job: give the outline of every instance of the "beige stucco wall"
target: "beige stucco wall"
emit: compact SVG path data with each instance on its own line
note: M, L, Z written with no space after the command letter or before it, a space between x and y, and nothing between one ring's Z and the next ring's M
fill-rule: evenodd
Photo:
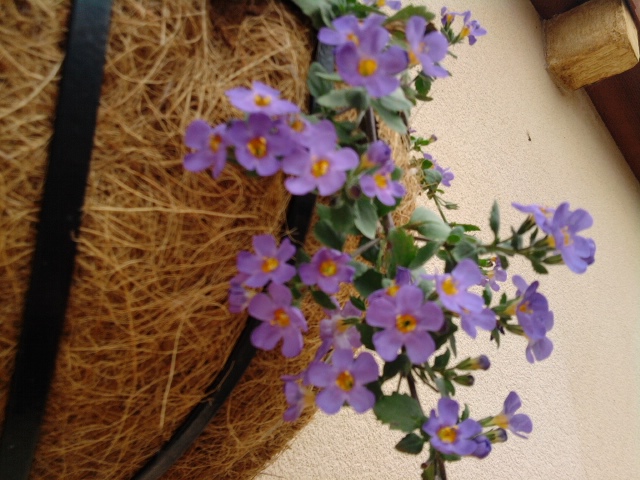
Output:
M557 322L550 335L556 347L550 359L532 366L524 360L524 340L511 336L498 351L482 334L477 341L464 341L458 346L461 352L489 354L493 368L476 376L476 387L460 390L459 399L469 402L476 417L497 413L510 389L518 391L535 427L529 441L511 436L507 444L497 445L487 460L466 459L448 468L449 479L640 479L640 187L584 92L561 92L545 72L541 21L528 0L453 0L448 5L454 12L469 9L490 33L471 48L464 44L455 48L460 60L446 60L453 77L434 84L434 101L418 108L412 124L424 136L434 133L440 138L431 151L442 165L451 167L457 176L447 196L461 207L450 219L487 226L488 212L495 197L502 207L503 226L519 222L524 217L509 206L511 201L553 205L569 200L573 208L586 208L596 221L590 233L597 243L596 263L581 277L560 266L542 279L541 290L548 297ZM320 412L259 479L418 479L420 459L392 450L402 435L378 424L371 412L361 415L346 412L330 417ZM532 281L535 276L529 265L517 264L513 271ZM432 409L435 398L423 392L423 409Z

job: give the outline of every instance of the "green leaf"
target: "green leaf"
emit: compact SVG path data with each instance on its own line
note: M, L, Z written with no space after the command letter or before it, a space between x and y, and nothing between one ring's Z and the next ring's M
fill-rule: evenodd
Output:
M328 222L324 221L319 221L314 228L314 234L317 239L323 244L331 248L341 251L343 247L345 239L345 236L335 231Z
M354 224L363 235L370 239L375 238L378 225L378 218L375 206L369 198L363 196L356 201L354 211Z
M351 296L350 299L351 303L358 309L361 311L365 311L366 310L366 306L365 302L361 299L359 297Z
M494 201L493 205L491 210L489 223L491 229L494 234L495 238L498 238L500 227L500 218L499 207L497 201Z
M451 223L452 228L453 227L459 227L463 228L464 232L478 231L482 230L478 226L471 224L470 224Z
M399 430L410 433L421 426L427 420L423 413L419 403L414 399L408 395L395 392L390 396L385 396L378 401L374 407L374 412L377 418L383 423L388 424L391 429Z
M312 290L311 293L314 300L323 308L331 310L335 310L336 306L328 295L322 291L318 290Z
M309 68L307 80L307 84L310 92L313 97L318 98L328 93L332 90L332 83L322 78L322 75L327 73L326 69L318 62L313 62Z
M451 231L448 237L447 238L446 243L451 244L457 244L463 238L464 234L464 229L459 226L455 226Z
M462 413L460 420L461 422L469 418L470 412L468 404L465 403L465 407Z
M426 467L423 471L421 475L421 480L436 480L435 471L435 463L433 462L429 462Z
M432 258L441 246L441 242L427 242L424 246L418 248L417 252L415 256L407 268L414 270L423 266L428 260Z
M455 260L460 261L465 258L469 258L474 257L477 253L478 249L476 244L468 240L468 238L464 238L459 242L458 242L451 252Z
M387 96L379 98L379 101L382 106L390 111L397 112L403 111L405 112L411 110L412 104L406 97L402 89L398 87L394 92Z
M404 372L408 369L406 368L411 369L411 364L406 355L401 354L393 361L389 362L385 362L383 369L383 379L387 380L394 377L400 372Z
M407 134L407 127L404 121L398 112L392 111L383 106L380 100L376 99L371 101L371 104L376 112L385 123L392 129L397 132L401 134Z
M410 433L403 438L395 447L398 451L415 455L419 454L422 450L425 442L422 437L414 433Z
M333 90L328 93L321 96L315 101L320 105L328 108L351 107L360 110L365 110L369 105L369 98L365 90L360 88L355 89L351 89Z
M547 264L551 265L558 264L562 264L563 260L561 255L553 255L555 256L551 256L544 259L544 263Z
M424 207L418 207L412 215L409 223L406 227L418 231L421 235L430 240L444 242L448 237L451 231L451 227L446 223L442 219L439 215Z
M337 73L330 73L325 71L323 72L318 72L317 75L319 78L327 80L331 82L340 82L342 81L342 77Z
M366 260L373 264L377 264L376 263L379 257L380 251L380 244L378 244L368 248L362 252L361 256ZM360 240L358 247L361 247L369 241L366 237L362 236Z
M314 27L318 29L323 26L330 26L333 18L332 9L333 4L337 4L336 0L292 0L302 11L305 15L309 16Z
M388 238L391 245L391 251L392 257L396 266L409 267L414 260L417 254L417 249L414 238L404 230L400 228L395 228L389 232Z
M538 262L532 261L531 263L533 268L537 273L542 274L548 274L548 271L546 267L545 266Z
M383 288L382 281L384 277L381 273L373 269L369 269L363 274L355 278L354 282L353 282L356 289L360 295L366 298L372 293Z
M414 84L418 95L416 98L421 99L418 97L426 97L429 92L431 88L432 83L432 79L421 74L416 80Z
M421 6L410 5L403 8L396 13L392 16L387 19L384 23L385 25L396 21L404 21L408 19L413 16L419 16L423 18L428 22L429 22L435 18L436 16L425 8L427 7Z
M433 369L436 370L442 370L446 368L448 364L451 354L450 350L448 348L444 353L436 357L434 362Z
M509 266L509 262L506 256L502 255L498 255L498 259L499 258L501 263L501 267L506 270Z
M360 334L360 338L362 343L366 348L371 350L375 350L375 348L372 341L372 337L374 333L374 329L369 325L365 323L360 323L355 326Z

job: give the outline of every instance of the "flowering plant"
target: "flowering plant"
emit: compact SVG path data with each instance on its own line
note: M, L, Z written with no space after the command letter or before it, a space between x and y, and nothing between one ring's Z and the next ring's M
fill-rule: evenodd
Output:
M546 274L548 265L564 264L575 273L583 273L594 260L595 243L579 233L592 225L592 217L582 209L572 211L566 202L555 208L513 203L515 208L528 216L504 238L501 234L499 208L495 202L488 218L494 241L485 244L474 235L479 226L449 222L445 212L458 207L443 198L445 187L450 187L455 175L423 150L436 140L408 134L406 120L417 101L428 101L432 81L450 75L442 65L451 46L467 39L471 46L486 32L468 12L456 13L441 9L438 28L433 22L436 16L423 7L401 6L398 1L295 0L319 29L318 40L333 50L336 66L315 63L310 66L308 85L317 107L307 116L272 87L258 82L229 90L226 96L245 116L213 127L201 119L189 124L184 142L192 149L183 162L190 171L210 170L216 179L229 161L261 176L285 173L284 187L293 195L319 194L328 200L316 208L318 219L313 233L323 246L311 256L285 238L279 243L271 234L253 237L253 251L238 252L236 276L230 281L229 308L234 313L247 312L260 322L250 336L254 346L268 351L279 346L284 357L295 357L303 350L307 322L298 306L309 295L327 314L320 324L321 345L307 369L283 378L288 409L284 419L293 421L312 403L330 415L349 405L359 414L372 409L379 421L404 433L395 448L414 455L428 449L421 476L426 479L445 478L445 461L458 461L462 456L487 457L495 443L506 441L508 431L524 439L533 429L529 416L517 412L522 404L517 393L509 393L500 412L477 420L455 400L456 386L472 386L475 378L468 372L490 368L487 355L457 361L456 337L462 332L474 339L482 329L499 345L506 335L522 336L525 356L532 363L548 358L554 347L548 336L555 318L536 281L529 283L518 275L511 276L516 294L496 296L508 278L509 257L524 256L538 274ZM362 120L373 112L391 128L410 137L413 156L408 171L403 171L393 160L390 146L362 128ZM416 174L425 194L436 208L417 207L407 222L395 225L392 215L406 193L401 177ZM419 382L441 397L427 416L418 398ZM350 286L354 294L343 304L334 296ZM347 237L357 238L357 248L345 251ZM397 11L389 16L380 8L386 6Z

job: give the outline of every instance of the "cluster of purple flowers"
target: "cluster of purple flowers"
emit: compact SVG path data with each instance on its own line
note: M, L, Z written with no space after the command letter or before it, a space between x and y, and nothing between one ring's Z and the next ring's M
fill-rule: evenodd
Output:
M359 164L357 153L349 147L339 148L334 124L326 120L313 124L302 117L296 105L280 98L280 92L256 80L251 89L239 87L226 92L231 103L246 114L248 118L212 127L206 121L196 120L186 129L185 144L195 151L184 156L185 169L197 172L211 168L214 179L219 177L229 157L234 158L241 166L262 176L271 176L282 170L291 176L284 183L290 194L301 195L317 190L322 195L333 195L345 184L348 170L354 170Z
M437 30L426 33L427 22L424 18L417 16L410 17L405 24L406 46L403 48L390 42L391 36L383 26L385 16L372 14L363 21L352 15L341 17L333 21L332 28L321 28L318 39L325 44L335 46L336 67L343 80L351 86L364 87L374 99L391 94L401 85L398 75L410 67L420 65L424 74L435 78L448 76L448 72L439 65L447 53L449 44L447 38Z
M584 273L589 265L595 261L595 243L592 239L582 237L577 233L592 226L593 220L590 214L581 208L571 212L568 202L564 202L555 209L533 205L524 205L513 203L515 208L525 213L532 215L538 227L548 235L548 240L551 246L558 250L564 262L570 270L576 273Z
M444 6L441 11L441 21L444 28L449 28L454 21L456 17L463 17L463 27L458 35L460 39L468 38L470 45L476 44L477 37L486 35L487 31L475 20L471 20L471 11L459 12L451 12Z
M465 456L469 455L484 459L490 452L492 443L502 442L506 440L506 430L510 431L516 435L526 439L523 433L530 434L533 428L530 418L525 414L515 414L522 404L516 392L510 392L505 401L503 409L498 415L479 421L468 418L460 422L459 415L459 404L453 399L444 397L438 401L437 410L432 410L428 420L422 428L430 437L430 442L433 447L444 454ZM498 426L498 430L483 433L483 427Z

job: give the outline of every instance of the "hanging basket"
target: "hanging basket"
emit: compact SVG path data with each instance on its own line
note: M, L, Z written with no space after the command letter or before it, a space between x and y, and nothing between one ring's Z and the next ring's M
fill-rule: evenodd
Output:
M223 94L228 89L258 80L276 87L305 110L309 100L305 79L314 49L314 32L290 5L275 0L219 2L115 0L113 11L94 143L68 307L46 411L30 478L125 479L133 477L166 443L193 409L203 401L213 378L222 370L247 321L228 312L226 301L229 279L234 276L237 251L249 249L252 235L282 232L289 197L282 187L282 177L252 178L229 166L216 182L207 173L192 174L182 168L184 130L198 116L216 124L238 115ZM4 413L20 332L24 300L28 285L61 69L70 4L66 1L40 3L17 0L0 4L0 172L0 294L0 422ZM260 352L229 399L201 437L169 471L166 479L251 478L309 420L310 412L293 425L282 422L285 405L279 376L300 371L314 355L311 347L298 358L284 361L278 352ZM399 135L383 131L380 135L391 143L398 163L407 162L407 146ZM305 311L312 327L306 343L313 345L314 328L324 313L308 305ZM408 184L410 203L419 187Z

